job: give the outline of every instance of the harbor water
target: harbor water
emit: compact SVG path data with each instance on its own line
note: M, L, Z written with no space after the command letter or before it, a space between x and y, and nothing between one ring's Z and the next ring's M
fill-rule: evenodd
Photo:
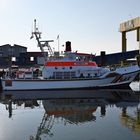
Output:
M66 90L58 91L40 91L32 92L34 91L20 93L16 92L10 93L2 93L0 101L0 140L102 140L100 139L109 140L116 140L120 139L125 140L140 140L140 90L139 82L135 82L131 84L132 91L131 89L125 90L101 90L72 90L64 91Z

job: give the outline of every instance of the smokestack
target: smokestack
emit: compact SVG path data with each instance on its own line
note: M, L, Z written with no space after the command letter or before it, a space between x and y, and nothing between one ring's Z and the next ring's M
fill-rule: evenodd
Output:
M66 44L65 52L71 52L71 42L69 41L67 41Z

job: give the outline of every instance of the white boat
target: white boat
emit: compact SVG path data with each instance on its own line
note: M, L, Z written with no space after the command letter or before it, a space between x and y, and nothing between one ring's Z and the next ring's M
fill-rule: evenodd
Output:
M92 59L93 55L74 52L71 51L71 43L69 42L66 43L66 47L65 54L63 57L59 58L53 57L53 52L49 44L50 41L40 41L40 36L41 34L36 27L36 20L35 23L35 31L31 35L35 35L36 39L41 50L44 54L45 62L44 67L42 71L42 77L38 77L34 78L33 76L33 72L28 72L22 73L22 77L17 71L16 77L12 78L7 77L3 79L1 79L1 86L3 91L14 91L35 90L48 90L69 89L80 89L101 88L121 88L119 89L129 88L129 84L134 80L138 73L139 73L140 69L138 65L134 65L118 68L115 70L111 70L107 68L99 67L97 66L96 62L93 62ZM47 47L50 52L51 56L48 59L44 50L45 45ZM44 44L41 43L43 42Z

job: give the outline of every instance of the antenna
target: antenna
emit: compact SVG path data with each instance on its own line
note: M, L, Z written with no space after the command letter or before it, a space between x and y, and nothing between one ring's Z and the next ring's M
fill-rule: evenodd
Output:
M36 19L34 19L34 30L36 33Z

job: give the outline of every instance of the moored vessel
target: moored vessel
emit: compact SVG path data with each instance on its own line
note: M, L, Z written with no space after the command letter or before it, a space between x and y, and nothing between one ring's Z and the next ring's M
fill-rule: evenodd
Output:
M63 57L55 57L53 52L49 44L53 40L42 41L40 40L41 34L36 26L36 19L35 22L34 32L32 32L32 38L35 36L36 39L39 47L44 55L45 62L44 65L42 72L42 77L34 77L34 76L32 71L24 72L23 71L22 76L21 76L19 71L16 71L16 76L11 78L12 77L6 77L2 79L1 80L1 86L3 91L9 91L38 90L43 90L74 89L81 89L102 88L121 88L119 89L129 88L129 84L134 80L138 73L139 73L140 69L138 65L134 65L118 68L115 70L111 70L107 68L102 67L98 67L97 63L92 61L94 56L95 55L82 53L72 52L71 47L71 42L66 42L66 47L65 52ZM50 53L49 57L46 56L46 51L45 53L44 49L46 46Z

